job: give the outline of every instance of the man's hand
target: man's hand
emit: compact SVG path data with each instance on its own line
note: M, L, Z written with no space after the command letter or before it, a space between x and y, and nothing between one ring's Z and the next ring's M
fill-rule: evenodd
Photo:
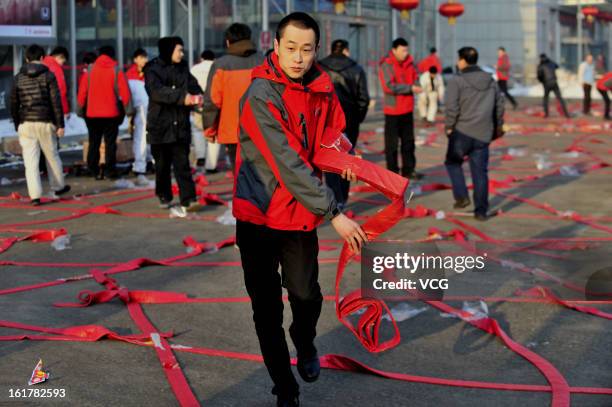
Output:
M446 135L449 139L451 135L452 135L453 131L452 129L451 129L447 129L446 131Z
M493 136L492 140L496 140L503 137L505 133L503 129L503 128L499 127L501 128L497 128L494 135Z
M184 104L187 106L193 106L201 104L202 100L203 99L201 95L193 95L188 93L185 98Z
M412 91L415 95L416 94L422 93L422 88L419 86L417 86L413 85L412 87Z
M357 177L355 173L354 174L350 168L348 168L342 171L341 177L346 180L354 183L357 181Z
M60 138L64 136L65 134L65 129L63 128L58 128L56 131L57 136Z
M345 240L353 253L359 253L364 244L368 241L367 235L358 224L343 214L340 214L331 220L332 225L341 238Z
M203 131L204 136L209 142L214 143L216 142L217 136L217 131L212 128L208 128Z

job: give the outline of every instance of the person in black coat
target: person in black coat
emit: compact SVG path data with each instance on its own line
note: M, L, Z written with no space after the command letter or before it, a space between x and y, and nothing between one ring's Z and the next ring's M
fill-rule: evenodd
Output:
M165 37L158 40L159 56L148 63L144 68L145 78L145 88L149 96L149 103L147 117L147 136L155 162L156 182L156 194L159 198L161 207L170 208L174 216L185 217L188 211L197 210L197 199L189 161L191 135L190 112L195 105L201 104L203 92L194 76L190 73L188 65L184 60L183 41L178 37ZM180 206L172 206L171 171L172 166L179 189Z
M359 133L359 128L366 116L370 101L367 83L366 75L362 67L350 58L349 43L345 40L339 39L332 42L331 54L318 62L321 66L330 76L346 118L346 128L345 132L352 145L356 145ZM348 198L350 183L336 174L325 173L326 182L333 191L336 199L340 205L345 206Z
M41 62L44 55L44 49L35 44L28 47L25 54L26 58L26 63L15 77L10 97L10 109L15 128L18 133L25 169L28 192L33 206L41 205L42 187L39 169L40 156L42 151L48 165L49 184L54 195L61 195L66 193L70 190L70 186L65 184L62 163L57 149L58 143L56 138L64 136L64 116L60 92L55 75Z
M564 99L563 99L557 82L556 69L558 69L558 65L547 57L546 54L540 54L540 63L537 70L537 77L544 87L544 92L543 105L545 117L549 117L548 100L550 92L553 92L561 105L564 115L568 118L570 117Z

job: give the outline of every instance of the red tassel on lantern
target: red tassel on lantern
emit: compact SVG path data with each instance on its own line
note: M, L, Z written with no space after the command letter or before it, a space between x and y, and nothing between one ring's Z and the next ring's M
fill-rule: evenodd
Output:
M345 3L350 0L330 0L333 4L334 2L335 10L336 14L343 14L345 11Z

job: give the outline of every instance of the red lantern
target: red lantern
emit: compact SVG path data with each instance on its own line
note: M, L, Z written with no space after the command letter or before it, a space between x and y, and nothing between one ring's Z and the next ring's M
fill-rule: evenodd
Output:
M336 14L343 14L345 11L345 3L350 0L330 0L333 4L334 2L335 10Z
M439 13L443 16L448 18L449 25L454 25L456 22L456 18L462 15L465 10L464 6L460 3L453 0L450 0L446 3L440 5L439 9Z
M585 16L588 23L592 23L599 12L598 8L590 6L582 8L582 14Z
M410 10L415 9L419 6L419 0L390 0L390 6L395 9L399 10L402 20L406 20L409 19Z

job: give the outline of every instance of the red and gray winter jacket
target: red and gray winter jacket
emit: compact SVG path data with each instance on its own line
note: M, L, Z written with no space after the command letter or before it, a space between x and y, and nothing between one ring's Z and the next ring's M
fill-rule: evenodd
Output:
M418 75L413 63L413 58L410 54L405 61L399 62L390 50L389 55L380 61L379 78L384 94L384 115L400 115L413 112L414 106L414 97L412 91L412 86L417 80Z
M321 180L322 172L313 165L313 157L321 148L321 140L342 134L345 126L345 118L328 74L315 64L306 75L301 84L288 79L279 67L277 55L272 52L262 64L253 70L251 84L241 101L239 142L234 190L233 214L239 220L269 227L274 229L310 231L317 227L325 218L330 219L337 213L337 205L333 193Z

